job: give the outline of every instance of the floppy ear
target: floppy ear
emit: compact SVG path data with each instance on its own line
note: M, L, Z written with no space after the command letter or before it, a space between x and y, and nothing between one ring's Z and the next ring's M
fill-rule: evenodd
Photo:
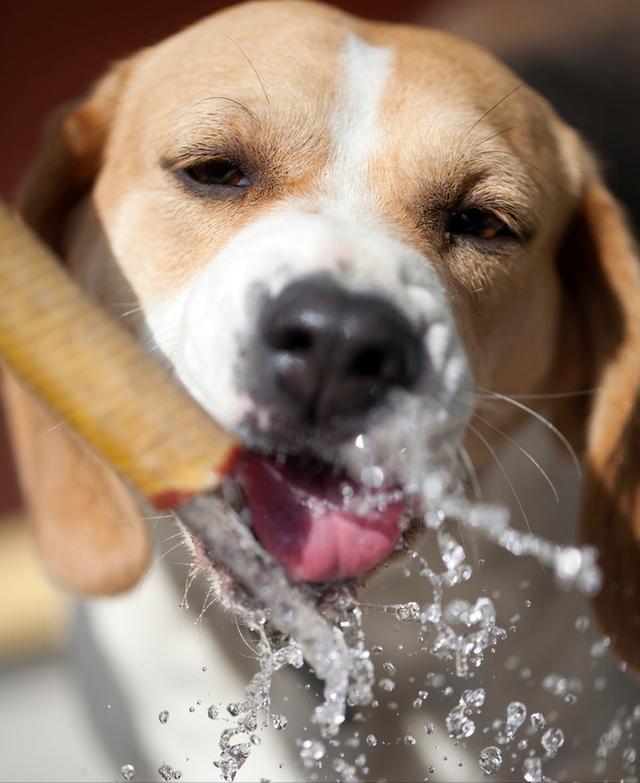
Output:
M6 372L4 387L10 426L23 492L34 526L38 547L48 571L58 583L76 592L88 594L112 594L128 589L136 583L146 568L150 552L149 533L137 505L120 480L65 424L61 422ZM112 118L131 65L129 61L116 66L96 87L87 101L58 111L46 132L44 143L28 177L20 201L20 209L26 222L54 249L58 251L68 212L80 198L88 194L99 169Z
M565 334L572 329L573 336L564 348L577 354L559 358L568 365L582 364L581 387L595 390L592 396L570 403L574 413L582 417L582 443L584 450L584 484L581 500L581 535L585 543L596 546L605 584L594 602L597 617L618 654L631 665L640 669L640 256L622 210L605 186L590 156L572 134L571 138L573 166L579 165L581 182L578 206L569 234L561 249L559 264L566 295Z

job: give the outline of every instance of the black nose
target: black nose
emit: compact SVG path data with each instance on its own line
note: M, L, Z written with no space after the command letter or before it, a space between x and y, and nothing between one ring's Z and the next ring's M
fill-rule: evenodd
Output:
M300 280L288 286L265 306L260 320L258 362L262 365L258 374L266 385L261 393L273 402L296 408L297 418L309 424L322 425L336 418L363 414L376 404L394 387L409 388L415 383L422 367L423 351L420 336L401 312L383 297L351 292L341 287L328 278L315 276Z

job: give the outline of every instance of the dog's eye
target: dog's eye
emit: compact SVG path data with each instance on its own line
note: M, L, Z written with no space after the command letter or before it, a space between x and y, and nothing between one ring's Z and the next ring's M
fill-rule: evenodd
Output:
M230 161L224 160L207 160L187 167L182 170L186 177L201 186L210 187L245 188L250 184L250 180L245 174L237 165Z
M446 230L449 235L466 235L485 240L490 240L500 237L516 237L513 231L502 219L492 212L479 208L469 208L452 214L448 221Z

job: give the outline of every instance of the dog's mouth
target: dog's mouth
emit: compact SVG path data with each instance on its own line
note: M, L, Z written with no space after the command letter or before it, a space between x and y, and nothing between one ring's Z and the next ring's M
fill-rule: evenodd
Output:
M381 482L374 469L369 474L363 473L361 482L353 481L344 470L311 456L274 456L246 450L239 454L224 490L225 499L250 524L254 534L265 550L278 560L292 580L298 582L326 582L354 578L374 568L394 550L405 526L404 501L400 488L378 486Z

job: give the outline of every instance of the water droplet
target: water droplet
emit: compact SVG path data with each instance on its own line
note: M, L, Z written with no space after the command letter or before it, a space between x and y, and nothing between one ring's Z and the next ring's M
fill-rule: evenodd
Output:
M241 709L240 704L236 703L229 703L226 708L228 713L233 717L239 716Z
M550 728L542 735L541 742L542 746L550 755L555 756L558 750L564 743L565 738L562 730L558 728Z
M577 617L575 621L574 626L577 632L582 633L586 632L590 625L590 620L588 616L582 615Z
M596 752L597 757L606 759L609 755L611 751L617 747L621 741L623 736L623 728L619 719L614 719L600 738Z
M364 486L374 489L377 489L383 486L385 479L385 475L383 469L378 466L366 466L361 472L361 481Z
M383 647L379 645L373 645L371 649L371 653L374 655L378 655L382 653L383 651Z
M390 662L384 662L383 667L384 671L390 674L395 674L396 670L396 668L394 664Z
M502 763L502 754L500 749L494 746L490 746L483 749L480 753L478 762L483 774L490 775L496 774L500 770Z
M530 719L531 725L534 730L537 731L544 729L546 725L546 720L544 716L539 712L535 712L531 714Z
M597 658L602 656L610 646L610 638L607 636L605 636L593 643L591 647L590 653L593 658Z
M432 735L436 733L437 729L434 723L428 723L425 725L425 729L428 735Z
M466 713L468 709L465 704L461 702L451 710L446 719L446 725L449 736L458 739L467 738L473 735L476 727L474 721L467 717Z
M366 744L371 747L375 747L377 745L378 741L375 735L371 734L368 734L366 738Z
M323 758L325 754L325 747L322 742L315 740L310 740L308 739L303 741L300 753L300 757L306 769L315 767L317 762Z
M207 713L208 717L212 720L216 720L219 719L220 715L219 711L215 705L212 705L208 708Z
M190 713L194 713L195 712L195 708L194 706L190 706L188 709L188 710Z
M123 764L120 771L122 777L124 781L133 781L135 776L135 769L133 765L129 764Z
M637 759L637 752L635 748L630 746L623 750L622 755L623 761L627 764L633 764Z
M542 767L540 758L536 757L525 759L523 763L523 778L526 783L542 783Z
M505 728L506 730L506 738L509 740L513 738L526 719L527 715L527 710L525 705L520 702L511 702L507 708L507 716Z
M397 619L401 622L408 622L419 619L420 613L419 605L415 602L408 602L407 604L403 604L396 607L394 612Z
M273 713L271 717L272 724L274 728L279 731L284 729L287 727L288 721L287 717L283 714Z
M158 768L158 773L162 779L165 783L169 783L173 779L174 771L172 767L168 764L164 763Z
M485 693L484 689L480 688L475 690L465 690L462 695L461 699L470 709L478 710L482 707L485 701Z
M166 724L169 718L169 713L167 710L163 710L159 713L158 718L160 723L162 724Z
M407 746L412 746L416 744L416 740L414 736L410 734L406 734L403 738L403 743Z
M379 681L379 687L383 690L387 692L392 692L396 686L395 682L389 678L384 678Z

